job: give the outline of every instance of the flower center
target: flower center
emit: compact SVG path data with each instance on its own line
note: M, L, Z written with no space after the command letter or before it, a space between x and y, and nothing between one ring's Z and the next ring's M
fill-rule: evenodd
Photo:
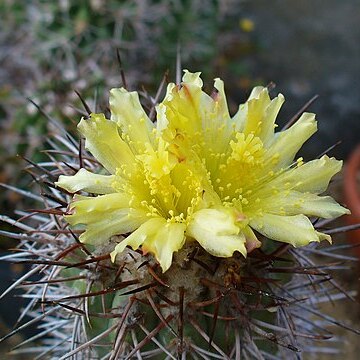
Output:
M218 168L212 175L212 182L217 193L225 204L240 204L245 205L248 203L247 196L250 195L248 188L254 185L258 180L258 175L264 165L264 155L265 151L261 140L252 134L246 135L243 133L236 133L235 139L230 141L230 146L226 156L220 156Z

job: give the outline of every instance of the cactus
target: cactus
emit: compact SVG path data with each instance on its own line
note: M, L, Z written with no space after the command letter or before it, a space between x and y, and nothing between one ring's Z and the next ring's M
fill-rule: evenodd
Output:
M31 264L31 269L9 287L3 296L15 288L21 288L29 303L23 310L17 327L6 338L31 325L38 324L38 333L17 346L13 353L36 353L36 358L76 359L306 359L317 352L338 353L339 345L326 328L328 324L335 324L356 333L360 332L320 311L321 303L354 296L346 291L328 274L336 268L334 260L350 261L355 259L340 253L341 245L324 246L319 241L347 228L327 229L333 218L349 212L328 196L321 196L333 175L341 169L341 162L327 156L305 163L294 158L302 143L316 131L315 115L306 113L286 131L274 133L276 115L284 100L282 94L271 101L267 88L256 88L234 117L229 116L222 82L218 78L211 98L202 92L200 74L186 72L180 85L169 84L164 101L148 97L144 100L152 103L148 115L141 107L137 93L123 89L112 89L110 101L111 121L102 114L94 114L86 104L88 115L83 117L78 127L86 142L66 132L62 125L51 118L50 149L46 151L50 161L29 164L27 170L41 189L40 195L27 191L14 189L40 203L44 208L19 213L20 220L2 219L18 227L20 232L6 234L19 240L19 250L2 258L11 261ZM318 265L318 256L328 260Z

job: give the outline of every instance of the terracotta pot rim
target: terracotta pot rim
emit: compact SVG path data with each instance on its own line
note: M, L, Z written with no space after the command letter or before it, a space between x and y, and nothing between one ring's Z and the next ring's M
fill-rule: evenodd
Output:
M358 173L360 170L360 143L354 150L350 156L346 164L344 171L344 192L345 202L352 214L345 216L345 220L348 225L354 225L360 223L360 192L358 188ZM353 249L354 254L360 259L360 229L357 230L346 232L346 236L349 242L355 245Z
M346 202L347 205L351 211L352 216L359 217L360 222L360 193L358 189L358 173L360 170L360 143L354 150L351 155L348 161L347 161L344 173L344 190Z

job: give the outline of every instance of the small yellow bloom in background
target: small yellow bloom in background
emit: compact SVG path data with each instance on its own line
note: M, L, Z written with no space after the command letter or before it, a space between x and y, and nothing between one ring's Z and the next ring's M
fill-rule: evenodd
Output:
M203 92L200 73L185 72L181 85L169 84L164 100L157 106L157 119L155 123L150 120L140 104L138 93L114 88L110 93L111 119L107 120L103 114L92 114L90 119L82 119L77 128L86 139L85 146L110 174L95 174L83 169L73 176L60 176L56 185L72 193L82 192L75 194L67 220L71 226L82 225L85 231L80 236L81 242L97 245L107 243L113 235L130 234L116 246L111 255L112 260L128 246L154 255L164 272L171 266L173 253L182 248L186 242L197 241L209 254L220 257L231 257L236 250L244 255L261 245L254 230L268 238L298 247L314 241L331 240L330 236L316 231L308 217L334 218L350 212L328 196L318 196L326 190L332 176L341 170L342 162L326 156L306 163L295 157L301 146L318 130L314 114L304 113L292 127L279 133L274 133L276 117L284 101L282 94L271 100L267 88L255 87L249 98L232 118L229 114L223 84L219 78L215 80L216 95L210 96ZM84 192L98 195L84 197Z
M247 18L243 18L239 20L239 26L242 31L246 32L250 32L254 31L255 27L255 24L251 19Z

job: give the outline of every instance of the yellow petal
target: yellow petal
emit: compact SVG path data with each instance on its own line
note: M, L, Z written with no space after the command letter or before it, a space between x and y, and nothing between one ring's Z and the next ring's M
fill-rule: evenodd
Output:
M115 174L117 168L119 168L125 164L130 169L134 168L135 159L133 154L128 146L120 137L118 131L118 126L114 122L107 120L103 114L92 114L90 119L82 119L77 127L86 140L85 146L94 156L111 174Z
M167 108L165 104L161 103L156 106L156 127L157 131L156 132L157 136L162 136L165 140L166 138L172 140L175 136L176 134L175 129L168 128L169 124L169 122L166 116L166 112ZM170 95L166 95L165 99L166 98L169 98ZM169 84L168 89L170 85L175 85L173 84ZM171 89L173 88L175 86L171 86ZM167 90L169 91L173 91L171 90Z
M315 114L309 113L304 113L296 123L287 130L277 133L275 139L268 150L266 157L271 164L272 170L273 170L289 166L293 161L296 154L304 143L317 131L317 125L315 119Z
M203 84L203 82L200 76L201 74L201 72L192 73L189 71L185 69L184 72L184 74L182 78L182 84L186 84L188 86L193 86L197 88L202 88Z
M142 246L143 252L145 253L149 252L153 254L160 264L163 272L165 272L171 266L173 253L181 249L185 241L184 233L186 226L182 223L174 223L168 222L163 218L159 217L150 219L143 224L129 236L115 247L114 251L111 254L112 261L115 261L116 256L124 250L126 246L130 246L135 250Z
M269 146L272 141L273 141L274 137L274 131L276 126L275 124L277 116L285 100L284 95L280 94L273 99L266 109L263 117L261 129L259 136L262 140L265 146Z
M267 88L265 88L262 86L257 86L253 88L247 100L247 102L252 100L255 99L259 99L260 97L262 92L267 91Z
M86 231L79 236L81 242L95 245L105 243L112 237L110 236L125 234L133 231L141 225L146 219L146 213L142 211L126 208L107 212L106 217L98 217L96 221L87 224Z
M272 139L274 132L274 126L277 115L284 101L284 98L282 94L272 100L270 99L267 88L263 88L258 94L259 89L257 87L257 91L253 92L250 97L250 100L246 103L247 107L246 121L245 122L243 131L245 135L252 134L258 137L265 143Z
M147 219L146 212L140 209L129 208L129 196L117 193L93 197L76 196L74 201L71 205L71 210L73 214L66 216L66 220L72 225L86 225L86 231L80 235L80 240L85 243L99 244L108 240L111 236L130 232L137 228Z
M162 226L166 223L165 219L158 217L149 219L145 222L137 229L125 239L118 244L116 246L114 250L111 254L111 258L114 263L117 255L124 251L127 246L131 246L134 251L140 248L148 237L154 237L158 230L157 226Z
M144 243L142 247L143 251L153 253L160 264L163 272L167 271L171 267L173 253L177 251L183 247L185 241L185 237L184 233L187 226L183 223L173 223L169 222L160 227L155 237L149 237Z
M162 129L165 140L170 141L177 135L192 138L198 133L201 133L201 129L200 106L199 106L201 98L202 90L201 91L202 82L200 78L200 73L190 73L186 69L181 86L182 87L171 84L168 87L166 96L158 109L160 110L159 114L161 124L158 128ZM163 127L166 123L166 129Z
M112 175L101 175L92 173L83 168L81 168L76 174L72 176L68 176L60 175L58 182L54 184L66 190L71 193L74 193L78 191L83 190L90 193L99 194L106 194L116 192L111 185L116 177Z
M208 169L211 172L219 167L219 157L216 155L224 154L227 150L230 139L233 134L233 128L231 124L225 95L223 82L219 79L215 79L215 89L218 91L211 97L202 91L202 81L200 77L200 73L190 73L186 69L181 86L169 85L164 101L157 108L157 132L168 142L180 149L178 159L182 162L186 157L186 149L191 149L196 152L197 156L205 161Z
M270 239L291 244L295 247L304 246L314 241L318 242L324 239L331 241L331 236L317 232L314 228L310 220L305 215L285 216L269 214L265 214L261 217L255 218L250 221L250 226L257 231Z
M225 210L209 209L203 209L194 213L187 227L186 234L199 242L199 243L206 251L215 256L222 257L231 257L234 251L238 251L246 257L246 251L245 244L246 240L244 235L236 224L233 214Z
M294 189L300 191L307 191L318 194L324 192L327 188L332 177L341 170L343 162L329 157L325 155L320 159L314 160L307 163L298 168L294 169L291 173L291 177L293 180L297 179Z
M334 158L330 158L326 155L319 159L313 160L292 169L281 174L268 183L267 188L274 188L280 191L280 190L284 189L286 183L286 188L303 192L310 192L316 194L321 194L326 190L332 177L341 170L342 165L342 161L337 160Z
M210 97L204 92L201 93L200 102L200 114L202 125L203 144L200 139L196 142L201 146L201 151L199 155L206 160L206 164L211 172L218 168L219 164L219 157L216 161L216 156L221 154L225 155L228 150L228 145L234 134L234 128L232 125L227 104L223 81L217 77L214 82L214 87L217 91Z
M152 132L154 128L154 124L150 120L140 104L139 97L137 92L129 92L123 88L115 88L110 91L110 98L111 120L117 123L117 124L124 134L125 139L132 149L137 153L142 153L146 143L152 144L154 136Z
M278 194L262 200L261 204L263 212L281 215L294 215L301 214L329 219L338 217L350 213L349 210L341 206L332 198L328 196L320 196L309 193L304 193L291 190L293 191L286 191L278 193Z
M239 108L237 112L233 117L232 120L231 120L236 131L243 131L248 121L248 102L254 99L258 99L263 91L265 87L259 86L253 88L250 95L245 103L239 105Z
M217 109L218 116L222 116L220 117L225 121L229 121L229 113L226 98L224 87L224 83L221 79L217 78L214 81L214 86L218 93L215 97L215 101Z
M88 216L92 216L98 211L99 215L111 210L123 208L128 208L132 198L128 195L121 193L114 193L112 194L107 194L99 196L93 197L75 195L70 207L75 212L68 217L69 221L79 223L83 216L86 220Z
M283 95L279 94L275 99L271 100L268 93L268 89L260 86L253 89L246 103L239 106L239 109L231 121L235 124L235 129L242 132L246 135L252 134L260 138L265 145L266 145L272 141L274 136L275 122L276 118L281 107L285 100Z

